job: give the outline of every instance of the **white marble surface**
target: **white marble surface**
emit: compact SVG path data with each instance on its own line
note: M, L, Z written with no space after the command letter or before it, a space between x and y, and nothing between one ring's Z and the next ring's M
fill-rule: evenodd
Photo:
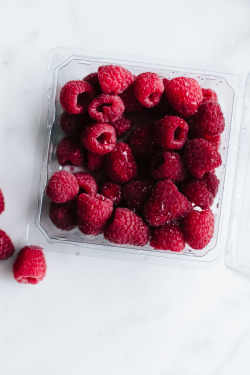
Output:
M209 270L170 267L67 255L45 252L49 270L46 279L37 286L24 286L16 283L11 273L13 259L0 263L0 373L4 375L24 374L97 375L244 375L250 373L250 282L235 276L221 263ZM18 248L24 244L28 201L32 178L33 160L43 81L49 51L54 47L62 45L81 47L88 49L117 51L228 66L238 71L244 80L250 68L250 2L246 0L188 1L133 1L119 2L114 0L98 1L61 1L2 0L0 16L0 75L1 79L0 102L0 184L6 199L6 211L0 218L0 227L8 232Z

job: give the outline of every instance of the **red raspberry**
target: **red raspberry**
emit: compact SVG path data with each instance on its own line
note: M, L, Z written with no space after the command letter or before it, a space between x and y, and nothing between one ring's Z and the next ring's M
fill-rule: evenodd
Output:
M102 88L102 91L107 94L121 94L134 80L134 76L129 71L124 68L120 66L110 65L106 65L108 66L100 66L98 70L98 75L100 84Z
M189 128L187 123L182 119L176 116L168 116L168 115L163 118L155 122L153 129L153 137L156 143L160 146L166 149L181 149L187 140L187 136Z
M114 206L118 206L120 204L121 200L121 192L122 194L121 186L112 182L107 182L105 183L104 183L101 189L101 194L107 198L111 199L113 203Z
M214 137L220 134L224 131L225 126L225 122L223 114L220 105L216 102L209 101L200 105L196 114L193 120L193 124L196 134L201 137L205 136Z
M208 209L213 204L214 198L212 193L208 190L206 182L201 179L191 179L187 184L183 186L182 190L183 194L187 197L189 201L195 204L195 206L198 206L203 209Z
M188 213L183 220L183 226L184 236L186 241L192 248L197 249L203 249L209 243L213 236L214 228L214 216L211 210L209 210L199 212L194 210Z
M120 96L125 106L125 113L134 113L143 111L144 108L140 102L136 99L134 91L134 84L131 84Z
M174 182L176 182L184 180L186 176L186 170L183 164L181 157L178 153L170 151L166 151L160 150L153 155L150 163L151 175L153 179L160 180L168 178Z
M219 180L215 174L211 172L206 172L203 176L202 180L205 181L207 188L212 194L214 198L217 194L218 190L220 181Z
M142 127L134 130L131 134L128 140L128 143L131 149L134 156L140 159L144 159L149 157L151 153L152 149L152 140L149 128L147 127Z
M86 111L89 104L91 100L95 95L93 87L88 83L84 81L70 81L65 84L61 90L60 95L60 101L62 106L65 111L71 114L80 114Z
M115 211L115 216L113 222L105 229L104 234L105 239L111 242L118 244L124 244L138 246L142 246L146 245L149 239L149 230L147 226L140 217L130 210L126 208L117 208Z
M14 277L17 282L25 284L26 283L32 284L36 284L44 278L46 274L46 263L44 255L41 247L35 246L26 246L22 248L18 254L13 266L13 271Z
M91 171L96 171L102 169L103 166L104 168L104 157L101 155L96 154L91 152L92 151L88 151L87 156L87 168Z
M95 178L88 173L84 172L79 172L74 174L77 180L78 184L80 188L80 192L83 193L83 192L87 194L96 194L98 190L98 186L96 181Z
M99 155L103 155L108 153L115 149L116 142L116 138L115 129L111 125L104 123L94 123L96 124L91 124L84 129L81 136L81 141L85 148L92 152L93 152Z
M124 103L123 103L121 99L118 95L114 95L102 94L94 99L90 104L88 108L89 115L95 120L100 123L105 123L114 122L120 119L125 109Z
M136 178L137 174L137 168L132 152L130 148L127 144L121 142L116 145L114 150L107 155L106 160L106 173L111 180L116 183L120 184L124 184L131 180Z
M147 180L134 180L136 181L131 181L122 187L122 196L128 208L138 213L141 213L143 209L145 202L148 198L150 192L152 188L153 184L151 181Z
M4 211L5 207L4 197L1 188L0 190L0 214Z
M160 102L161 96L164 90L164 87L162 79L155 73L146 72L148 73L143 73L137 76L135 80L134 87L134 89L135 95L138 101L144 106L148 108L150 108L156 105Z
M64 137L60 142L57 148L57 149L56 153L58 161L62 166L69 165L73 165L78 166L82 165L84 161L84 157L83 148L80 142L76 139L72 137Z
M175 252L181 252L185 247L185 242L183 233L179 227L179 225L175 223L168 223L163 226L152 228L150 246L151 246L155 249L164 250L169 250Z
M46 191L48 198L52 201L56 203L64 203L71 200L77 196L79 189L79 187L76 179L74 175L64 170L56 172L55 172L50 179L47 186Z
M96 95L100 94L102 91L98 77L98 73L97 72L95 73L91 73L84 78L82 80L87 82L94 88Z
M201 179L205 172L210 171L220 166L222 162L221 156L215 148L211 143L201 138L199 138L188 141L184 151L184 156L188 167L190 171L193 176Z
M81 133L88 117L87 117L83 115L71 115L67 112L63 112L60 118L60 124L62 129L66 135L71 136L79 136Z
M170 104L177 112L177 113L185 118L192 116L197 110L202 101L203 97L202 94L202 90L197 81L194 79L186 77L177 77L179 78L174 78L169 81L166 86L165 91L168 100Z
M0 260L3 260L8 258L12 256L15 250L14 246L10 238L4 231L0 230Z
M120 119L114 122L112 122L112 126L114 127L116 133L116 137L118 138L124 135L129 131L132 126L132 120L124 117L123 115Z
M76 227L77 223L77 206L75 198L74 200L64 203L56 203L52 202L50 203L49 216L54 225L58 228L64 230L69 231Z
M218 150L220 146L221 142L221 137L222 136L218 135L214 137L212 137L205 135L204 138L206 140L209 142Z
M206 89L202 88L203 99L202 103L209 101L218 102L218 98L216 92L211 89Z
M144 215L146 220L150 225L155 226L160 226L165 224L168 222L179 218L186 214L191 208L191 204L184 195L180 193L174 183L170 180L166 179L157 183L153 188L150 193L149 197L144 207Z
M113 210L113 202L109 199L99 194L90 195L83 193L78 196L78 216L79 228L82 233L86 235L96 235L102 232L104 226L107 221L111 215Z

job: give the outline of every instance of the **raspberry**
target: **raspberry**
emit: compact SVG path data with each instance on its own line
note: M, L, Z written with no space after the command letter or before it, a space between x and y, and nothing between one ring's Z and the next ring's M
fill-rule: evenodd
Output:
M50 179L47 186L46 191L48 198L52 201L56 203L64 203L71 200L76 197L77 193L78 195L79 187L77 181L74 175L64 170L56 172L55 172Z
M80 188L80 192L83 193L83 192L87 194L96 194L98 189L98 186L96 181L95 178L88 173L84 172L79 172L74 174L77 180L78 184Z
M58 228L64 230L69 231L76 227L77 223L77 206L75 198L74 200L64 203L56 203L52 202L50 203L49 216L54 225Z
M60 124L62 129L66 135L71 136L79 136L81 133L88 117L87 117L83 115L71 115L67 112L63 112L60 118Z
M215 148L211 143L201 138L199 138L188 141L184 151L184 156L188 167L190 171L193 176L201 179L205 172L211 171L215 168L219 167L222 163L221 156Z
M219 184L220 182L216 175L214 173L210 172L206 172L203 176L202 180L205 181L206 185L208 190L212 193L213 197L215 197L218 191Z
M78 196L78 216L79 228L82 233L86 235L96 235L102 232L104 226L107 221L111 215L113 210L113 202L109 199L99 194L90 195L83 193Z
M89 103L95 95L93 87L88 83L84 81L70 81L65 84L61 90L60 95L60 101L62 106L65 111L71 114L80 114L86 111Z
M87 168L91 171L96 171L101 169L104 165L104 157L101 155L96 154L91 152L92 151L88 151L87 156Z
M225 122L223 114L220 105L216 102L209 101L200 105L196 114L193 120L193 125L197 135L201 137L207 136L214 137L220 134L224 131L225 126Z
M94 123L96 124L91 124L84 129L81 136L81 142L85 147L87 149L92 152L102 155L106 154L114 150L116 143L116 138L115 129L111 125L104 123Z
M209 101L218 102L218 98L216 92L211 89L204 89L202 88L203 99L202 103Z
M153 129L153 137L156 143L160 146L166 149L181 149L187 140L187 136L189 128L187 123L182 119L176 116L168 116L168 115L163 118L155 122Z
M83 77L83 81L85 81L89 83L94 89L96 94L97 95L102 92L102 90L99 81L98 77L98 73L97 72L95 73L91 73L84 78Z
M212 137L205 135L204 138L206 140L209 142L218 150L220 146L221 142L221 137L222 136L218 135L214 137Z
M118 95L114 95L102 94L94 99L90 104L88 108L89 115L95 120L98 122L103 123L114 122L120 119L125 109L125 108L124 104L122 100Z
M143 209L145 201L146 201L152 188L153 184L151 181L147 180L134 180L136 181L131 181L122 187L122 196L128 208L138 213L141 213Z
M107 198L111 199L113 203L114 206L118 206L120 204L121 200L121 192L122 194L121 186L112 182L107 182L105 183L104 183L101 189L101 194Z
M184 236L186 241L192 248L197 249L202 249L207 246L213 236L214 228L214 215L210 209L208 210L199 212L194 210L188 213L183 220L183 228Z
M144 159L150 156L152 149L152 141L149 128L147 127L141 127L143 128L138 128L133 131L129 138L128 143L131 149L134 156L140 159Z
M115 216L113 222L105 229L104 234L104 238L111 242L118 244L124 244L138 246L142 246L146 245L149 239L149 230L147 226L140 217L130 210L126 208L117 208L115 211Z
M68 165L72 165L79 166L83 164L84 160L83 148L78 140L72 137L64 137L60 142L57 148L57 149L56 153L59 164L63 166Z
M132 120L124 117L123 115L120 119L114 122L112 122L112 126L114 127L116 133L116 137L118 138L124 135L129 131L132 126Z
M13 266L13 271L14 277L18 283L23 283L36 284L44 278L46 274L46 263L44 255L41 247L35 246L26 246L22 248L18 254Z
M162 79L155 73L146 72L148 73L143 73L137 76L135 80L134 87L134 89L135 95L138 101L144 106L148 108L150 108L156 105L160 102L161 96L164 90L164 87Z
M213 203L214 199L213 195L210 190L208 190L206 182L202 179L201 180L197 179L191 179L187 184L183 186L182 190L183 194L187 197L189 201L195 204L195 206L198 206L203 209L208 209Z
M4 197L1 188L0 190L0 214L4 211L5 207Z
M151 246L155 249L164 250L169 250L175 252L181 252L185 247L185 242L183 233L179 227L176 223L170 223L160 227L152 228L150 246Z
M15 250L14 246L9 236L2 230L0 230L0 260L3 260L8 258L12 256Z
M153 179L160 180L168 178L174 182L176 182L184 180L186 176L186 171L182 161L181 157L178 153L170 151L164 151L160 150L153 155L150 163L151 175Z
M108 66L100 66L98 70L98 75L100 84L102 88L102 91L107 94L121 94L134 80L134 76L129 71L124 68L120 66L110 65L106 65Z
M160 226L165 224L170 221L177 219L181 217L188 212L191 208L191 204L184 195L180 193L174 183L170 180L166 179L157 183L152 189L149 195L149 197L144 207L144 215L146 220L150 225L155 226Z
M134 91L134 84L131 84L120 96L125 106L125 113L134 113L143 111L144 108L140 102L136 99Z
M165 93L170 104L177 112L177 113L185 118L189 117L194 115L202 101L203 97L202 94L202 90L197 81L194 79L186 77L177 77L179 78L174 78L170 80L167 84L165 89Z
M127 144L121 142L116 145L114 150L107 155L106 160L106 165L105 169L108 176L113 182L120 184L124 184L131 180L136 178L137 174L137 168L132 152L130 148Z

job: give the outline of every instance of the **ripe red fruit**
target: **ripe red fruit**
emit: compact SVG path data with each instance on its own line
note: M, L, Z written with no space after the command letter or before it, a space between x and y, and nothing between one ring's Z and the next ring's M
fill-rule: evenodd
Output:
M121 94L134 80L134 76L126 69L120 66L112 65L107 65L105 66L100 66L98 69L98 76L101 87L103 92L107 94Z
M120 96L125 106L125 113L135 113L143 111L144 107L143 106L137 99L135 96L134 87L134 83L132 83Z
M138 128L133 131L130 136L128 140L128 143L131 149L134 156L140 159L145 159L149 157L151 153L152 149L152 138L151 136L149 127L145 126L145 127Z
M111 123L116 121L120 119L125 109L125 108L124 104L122 100L118 95L113 95L103 94L93 99L88 108L89 115L95 120L100 123Z
M122 196L128 208L140 214L143 210L144 204L148 197L153 185L153 182L148 180L135 180L129 182L125 185L122 188Z
M152 178L156 180L160 180L168 178L174 182L183 181L186 177L186 170L183 163L181 156L177 152L160 150L152 155L150 163L151 174Z
M61 90L60 95L60 101L62 106L65 111L71 114L80 114L86 112L88 105L93 97L95 96L95 92L92 86L88 83L84 81L78 81L74 80L66 83Z
M62 139L57 147L56 153L59 164L63 166L68 165L72 165L79 166L83 164L84 160L84 152L83 148L81 144L76 138L72 137L66 137Z
M89 171L97 171L103 168L104 166L104 160L105 162L104 156L94 153L90 151L87 151L87 167Z
M179 225L173 222L171 223L165 224L164 226L156 227L152 228L151 232L151 236L150 247L151 245L154 249L163 250L169 250L175 252L181 252L185 247L185 242L184 235Z
M214 90L210 89L206 89L202 88L203 99L202 103L209 101L218 102L218 98L216 92Z
M26 283L32 284L36 284L44 278L46 274L46 263L44 255L41 247L35 246L26 246L22 248L18 254L13 266L13 271L14 277L17 282L25 284Z
M181 149L186 142L189 128L188 124L184 120L179 117L175 116L168 116L168 115L163 118L155 122L152 131L155 142L160 146L166 149Z
M99 81L98 77L98 73L97 72L95 73L91 73L84 78L82 80L87 82L94 88L96 95L100 94L102 91Z
M2 230L0 230L0 260L3 260L8 258L12 256L15 250L14 246L9 236Z
M0 190L0 214L4 211L5 207L4 197L1 188Z
M68 231L71 230L76 227L77 223L77 206L75 198L74 200L64 203L57 203L51 202L50 205L49 216L54 225L58 228L64 230Z
M81 135L81 142L87 150L88 150L99 155L104 155L114 150L116 143L116 137L115 130L112 125L104 123L94 123L96 124L91 124L84 129Z
M118 206L119 205L121 201L121 197L122 193L121 186L113 182L108 181L103 184L101 190L101 194L107 198L111 199L113 203L114 206Z
M114 122L112 122L112 126L114 127L116 133L116 137L118 138L124 135L131 129L132 125L132 120L127 118L123 116L120 119Z
M164 90L163 80L155 73L147 72L141 74L136 77L134 84L134 89L135 95L138 101L145 107L150 108L156 105L160 102L161 96Z
M76 179L74 175L64 170L61 171L55 172L50 179L47 186L46 191L48 198L52 201L56 203L64 203L71 200L77 196L79 190L79 186Z
M88 173L84 172L79 172L74 174L77 180L78 184L80 188L80 192L83 193L83 192L87 194L96 194L98 190L98 186L96 181L95 178Z
M217 136L223 132L225 127L225 120L220 106L218 102L207 101L199 106L198 110L193 120L193 124L194 130L197 136L202 137L206 136L213 137Z

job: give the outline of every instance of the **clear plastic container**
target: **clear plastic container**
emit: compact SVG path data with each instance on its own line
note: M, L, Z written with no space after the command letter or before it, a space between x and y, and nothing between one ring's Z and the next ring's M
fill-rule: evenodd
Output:
M231 197L239 131L237 113L237 101L239 96L240 86L239 77L233 72L227 69L187 63L172 62L163 60L155 61L151 58L144 58L100 53L90 52L66 48L57 48L50 54L47 76L45 81L43 101L40 119L39 132L35 159L34 178L30 202L29 215L29 222L27 232L27 242L39 244L46 249L87 255L136 259L156 259L161 262L165 259L170 259L206 262L211 262L219 259L221 252L225 247ZM214 202L212 209L215 215L215 231L212 240L205 249L197 251L187 246L183 252L177 253L166 251L154 250L148 245L142 248L137 247L116 245L104 240L103 235L95 236L84 236L77 228L69 232L58 229L51 222L48 215L49 202L44 192L48 180L55 171L63 168L58 164L55 153L57 144L63 136L59 123L59 119L62 112L59 100L59 94L62 87L68 80L81 79L90 73L96 72L99 66L112 63L122 65L136 75L143 72L149 71L158 73L162 77L171 78L179 76L186 76L195 78L203 88L210 88L216 90L226 123L225 130L222 135L220 150L222 157L222 166L215 171L220 181L219 191Z

